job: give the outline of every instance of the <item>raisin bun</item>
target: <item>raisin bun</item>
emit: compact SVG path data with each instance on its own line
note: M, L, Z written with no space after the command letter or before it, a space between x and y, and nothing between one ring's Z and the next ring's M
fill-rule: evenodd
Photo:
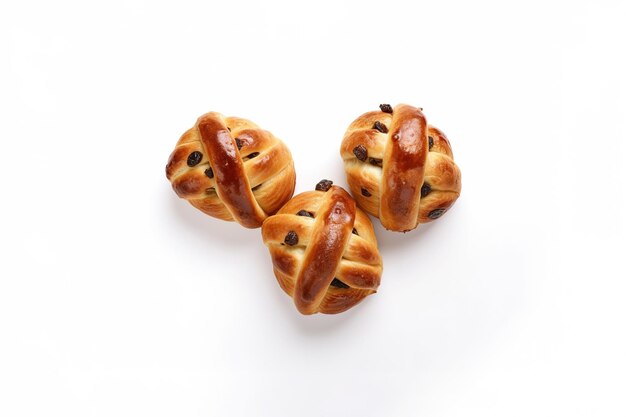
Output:
M428 123L421 109L404 104L393 107L382 103L380 110L366 113L357 118L348 128L343 139L340 152L343 160L349 186L359 206L369 213L379 218L385 229L405 232L416 228L419 223L426 223L441 217L459 197L461 189L461 173L454 161L450 144L443 132Z
M247 228L259 228L268 215L275 213L293 194L295 183L295 175L294 164L290 152L283 142L268 131L260 129L257 125L245 119L234 117L227 117L215 112L210 112L199 117L195 125L183 134L169 158L166 168L166 175L177 195L189 201L192 205L210 216L229 221L235 221Z
M382 262L372 224L367 215L356 206L355 202L343 188L332 185L332 181L324 180L316 185L316 190L299 194L282 207L277 214L267 218L262 226L262 237L271 254L275 275L282 289L292 297L298 310L303 314L313 314L319 312L329 314L340 313L352 307L369 295L375 293L379 285L382 272Z

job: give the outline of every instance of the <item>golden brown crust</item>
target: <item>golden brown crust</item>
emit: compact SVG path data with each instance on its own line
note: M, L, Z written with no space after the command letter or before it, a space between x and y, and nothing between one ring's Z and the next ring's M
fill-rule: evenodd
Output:
M366 113L352 122L344 136L340 151L344 162L348 183L358 205L369 213L379 218L386 229L397 231L408 231L417 227L419 223L429 222L439 217L449 209L459 196L461 189L461 173L454 161L449 141L439 129L429 126L422 110L402 103L393 108L393 113L375 111Z
M397 106L395 110L388 136L392 138L387 144L383 162L383 167L380 197L380 218L382 223L386 225L393 224L395 229L402 230L413 230L417 225L417 216L419 208L420 191L424 176L424 167L428 151L427 128L426 119L420 110L409 106Z
M333 185L328 191L312 191L299 194L282 207L276 215L267 218L263 223L262 232L263 240L272 255L275 275L282 289L292 297L297 308L303 314L313 314L319 312L330 314L342 312L355 305L367 296L376 292L382 272L382 263L372 225L367 215L357 208L355 202L345 190ZM335 278L348 287L343 288L330 285ZM297 236L296 244L285 237L292 232ZM297 215L303 211L313 215Z
M166 175L178 196L187 200L195 207L211 216L230 221L234 220L248 228L260 227L264 219L278 210L293 194L295 186L295 172L291 154L283 142L248 120L234 117L223 117L220 113L212 112L199 117L195 125L182 135L170 157L166 169Z
M212 163L217 193L221 200L228 208L235 220L246 227L258 227L266 217L253 196L244 168L244 163L237 149L236 143L231 136L226 126L220 118L208 114L199 119L197 124L201 139L209 159Z

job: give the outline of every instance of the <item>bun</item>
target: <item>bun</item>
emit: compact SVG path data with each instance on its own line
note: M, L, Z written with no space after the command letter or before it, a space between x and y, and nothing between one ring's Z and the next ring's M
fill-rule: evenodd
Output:
M266 219L262 228L262 236L272 258L275 275L282 289L292 297L297 308L303 314L323 313L332 314L342 312L352 307L369 295L375 293L379 285L382 272L382 262L378 249L373 227L367 215L356 207L355 202L344 189L325 179L319 183L315 191L301 193L285 204L277 214Z
M405 232L414 229L421 223L427 223L442 216L456 202L461 190L461 173L454 161L450 143L442 131L428 124L422 110L405 104L400 104L394 107L385 104L380 106L381 110L363 114L348 127L343 139L340 152L343 160L349 186L359 207L378 218L386 229Z
M295 171L291 154L285 144L268 131L260 129L257 125L245 119L234 117L226 117L214 111L199 117L195 125L183 134L169 158L166 168L166 175L177 195L189 201L192 205L210 216L229 221L235 221L247 228L259 228L268 215L275 213L293 195L295 184Z

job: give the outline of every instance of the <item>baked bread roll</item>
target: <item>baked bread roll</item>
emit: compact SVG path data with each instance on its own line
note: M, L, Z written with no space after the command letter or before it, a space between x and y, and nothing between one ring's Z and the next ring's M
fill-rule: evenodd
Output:
M459 197L461 189L461 173L454 161L449 141L441 131L428 123L421 109L400 103L394 108L387 104L382 104L379 111L374 111L363 114L348 127L343 139L340 152L343 160L349 186L359 206L367 212L379 218L386 229L405 232L416 228L419 223L426 223L441 217Z
M354 306L367 296L376 292L382 273L382 264L372 224L367 215L356 207L355 202L343 188L332 185L332 181L324 180L316 185L316 190L299 194L284 205L277 214L267 218L262 226L262 237L271 254L275 275L282 289L292 297L298 310L303 314L313 314L319 312L329 314L340 313Z
M268 215L275 213L293 195L295 184L295 171L291 154L285 144L268 131L260 129L257 125L245 119L234 117L227 117L215 112L210 112L198 118L196 124L182 135L170 156L166 168L166 175L177 195L189 201L192 205L210 216L229 221L233 220L248 228L259 228Z

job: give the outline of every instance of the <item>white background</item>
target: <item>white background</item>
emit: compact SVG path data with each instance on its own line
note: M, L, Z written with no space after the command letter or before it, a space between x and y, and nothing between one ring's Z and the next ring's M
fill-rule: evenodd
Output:
M335 2L243 2L231 1L166 4L151 1L107 2L16 2L0 5L0 114L2 215L0 219L0 416L626 416L626 275L625 62L626 8L623 1L425 2ZM251 119L286 141L294 156L298 178L296 193L311 189L321 177L346 185L338 150L345 127L356 117L381 103L422 105L429 121L447 133L464 176L461 199L441 220L405 235L384 231L374 219L385 268L379 292L343 315L302 317L277 285L259 232L209 218L175 196L163 171L177 138L204 112L214 110Z

